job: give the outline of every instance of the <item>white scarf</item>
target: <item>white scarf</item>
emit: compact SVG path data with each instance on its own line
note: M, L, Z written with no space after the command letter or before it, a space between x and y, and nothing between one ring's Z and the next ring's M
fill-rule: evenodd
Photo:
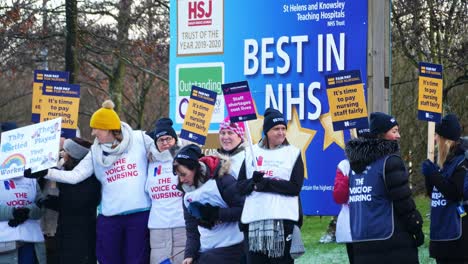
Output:
M133 137L132 128L127 124L121 121L122 141L114 148L106 144L102 144L98 142L97 138L95 139L93 144L91 148L92 154L97 162L103 167L107 167L111 165L127 150L129 146L131 146L133 141ZM108 155L102 155L105 151Z

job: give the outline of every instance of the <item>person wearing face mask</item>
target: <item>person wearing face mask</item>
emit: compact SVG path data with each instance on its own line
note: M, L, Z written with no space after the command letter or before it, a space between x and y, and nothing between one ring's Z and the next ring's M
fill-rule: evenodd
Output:
M172 120L168 118L161 118L156 123L156 128L149 134L155 140L155 148L151 150L151 161L148 165L148 176L145 188L152 202L148 224L150 231L150 238L151 254L150 263L154 264L158 264L169 258L172 263L182 263L183 259L183 253L186 241L185 226L183 215L182 199L183 193L176 188L178 181L177 176L173 174L172 167L173 158L180 147L178 143L178 138L176 133L172 126L173 124Z
M98 262L102 264L121 264L148 263L150 255L148 221L151 202L145 191L145 185L147 177L148 151L154 144L154 140L142 131L134 130L125 122L121 122L117 113L113 110L114 103L108 100L103 103L102 107L93 114L90 120L90 126L95 139L90 151L73 170L66 171L51 169L29 175L29 177L39 177L48 175L44 178L59 182L73 184L80 182L90 177L94 174L101 184L101 201L96 229L97 230L96 251Z
M468 166L468 138L461 138L462 128L457 117L453 114L448 114L442 118L441 122L435 125L435 139L438 152L436 164L429 160L424 161L422 165L422 172L425 177L425 181L427 194L431 197L431 207L430 240L429 249L430 257L436 259L437 264L464 263L468 263L468 217L465 215L468 210Z
M290 251L291 247L292 234L296 224L299 228L302 224L302 209L299 196L304 180L304 167L302 157L299 149L289 143L286 137L287 125L282 113L275 109L269 108L264 112L263 137L259 143L253 146L253 153L247 152L245 160L241 168L238 180L238 188L241 193L247 195L241 218L242 228L248 235L247 237L249 249L248 254L250 263L295 263Z
M233 123L229 121L229 117L226 117L220 125L219 130L219 139L220 147L217 151L221 154L229 157L231 162L231 170L230 174L237 179L239 172L240 168L245 157L245 153L244 138L245 130L244 123L240 122Z
M243 251L243 235L238 226L238 222L241 214L244 201L244 197L239 194L236 188L236 179L229 174L230 168L229 159L223 156L203 156L200 149L197 145L191 144L182 148L176 155L173 162L173 171L179 178L178 188L184 193L183 201L184 215L186 227L187 239L183 264L202 263L221 263L236 264L240 262Z
M424 236L422 229L423 220L415 205L408 180L408 173L404 163L399 154L399 146L397 141L400 137L398 124L394 117L380 112L373 112L370 116L370 132L373 137L351 139L346 145L345 151L350 165L351 171L349 175L349 206L353 264L374 263L419 263L417 247L423 244Z

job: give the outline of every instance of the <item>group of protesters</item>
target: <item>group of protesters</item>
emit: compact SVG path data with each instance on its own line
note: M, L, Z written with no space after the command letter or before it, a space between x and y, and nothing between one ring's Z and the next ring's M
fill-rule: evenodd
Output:
M8 201L18 200L14 193L0 193L2 230L0 240L6 242L0 248L0 263L46 263L46 250L39 222L42 207L59 211L57 231L54 248L57 256L49 262L62 263L176 263L266 263L270 262L293 263L290 251L293 231L301 225L302 213L299 197L304 175L304 170L300 151L288 143L286 136L287 123L280 112L274 109L266 109L262 140L256 145L254 155L246 151L244 123L231 123L227 117L220 125L219 138L220 147L216 155L204 156L199 146L178 139L171 119L159 118L154 130L147 133L133 129L119 118L111 101L106 101L92 116L90 122L94 143L78 138L66 139L63 143L62 160L56 168L34 172L25 169L24 176L8 180L25 194L27 206L9 206ZM58 182L59 196L42 195L38 183L42 180ZM262 156L263 162L258 163L256 156Z
M424 242L423 219L416 207L409 184L409 174L399 153L400 128L395 118L384 113L376 112L370 114L370 129L359 129L356 137L350 140L346 145L345 151L347 159L340 162L337 167L333 195L335 202L342 205L337 221L336 232L336 242L346 243L348 258L351 263L419 263L418 249ZM456 263L460 264L468 263L468 219L465 215L468 208L468 140L461 137L462 129L457 117L448 113L435 128L435 139L438 152L436 162L426 159L420 167L425 178L426 190L431 199L429 255L440 264Z
M51 246L57 254L48 263L99 263L103 264L164 263L259 263L294 263L294 259L304 253L299 240L303 216L299 195L304 181L304 165L300 150L289 143L286 137L287 123L282 113L272 108L266 108L264 115L261 140L251 148L247 146L244 123L231 123L228 117L219 126L219 148L215 154L204 156L200 146L179 139L169 118L158 119L154 130L147 133L133 129L119 118L112 102L108 100L91 116L90 125L94 139L93 143L80 138L64 139L61 155L62 159L56 168L36 172L26 169L23 176L7 180L0 195L0 263L47 263L46 256ZM334 197L337 202L343 205L337 224L337 241L346 243L350 263L395 263L419 263L417 247L424 243L423 220L415 205L409 185L407 170L399 154L399 125L392 116L378 112L370 114L370 127L368 131L360 130L357 137L348 141L345 151L347 159L339 163L336 175ZM467 263L468 255L467 217L456 214L457 209L468 209L463 193L463 184L468 164L461 138L461 128L456 116L446 115L436 127L436 139L439 151L437 162L425 161L422 166L428 192L432 197L430 255L440 263ZM59 212L55 245L45 247L39 220L44 207ZM39 186L41 181L58 182L59 195L43 195ZM25 206L12 206L10 201L17 201L19 191L25 201ZM15 193L9 192L7 186L16 189ZM437 203L436 199L443 199L445 203Z

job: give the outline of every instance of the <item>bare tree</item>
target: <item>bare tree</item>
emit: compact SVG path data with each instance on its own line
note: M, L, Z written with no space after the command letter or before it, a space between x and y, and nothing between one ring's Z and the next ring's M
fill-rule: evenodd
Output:
M444 107L444 112L452 112L458 115L462 124L466 127L468 123L468 111L465 110L468 104L467 87L467 63L466 59L467 47L467 4L465 0L442 1L438 0L393 0L392 5L392 52L393 56L392 63L392 113L396 116L401 127L402 138L401 143L401 153L410 166L413 185L417 193L424 190L424 180L419 172L421 162L426 158L427 144L427 129L426 122L414 120L417 118L418 84L418 63L422 61L442 64L444 69L444 85L443 89Z

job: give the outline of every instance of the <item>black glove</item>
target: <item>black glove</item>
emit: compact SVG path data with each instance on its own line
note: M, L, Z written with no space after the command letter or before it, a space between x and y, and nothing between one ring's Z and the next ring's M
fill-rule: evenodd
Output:
M13 213L13 219L9 220L8 225L12 227L15 227L25 222L29 217L29 208L23 207L19 207L21 208L14 208Z
M265 173L263 172L258 171L254 171L253 174L252 178L254 183L258 183L259 182L263 179Z
M217 206L212 206L211 204L205 203L205 205L199 207L200 212L201 216L201 219L204 220L208 221L213 222L217 221L219 218L219 207Z
M11 219L8 221L8 225L11 227L18 227L16 226L20 225L19 221L15 219Z
M48 194L46 197L40 198L40 199L36 201L36 205L40 208L42 208L44 207L48 209L52 209L53 210L58 211L59 203L59 201L58 196Z
M38 171L34 173L31 172L31 168L29 168L24 170L24 177L29 178L35 178L37 179L46 176L48 172L48 169L44 170Z
M199 220L198 221L198 225L203 227L209 229L213 228L215 226L215 222L213 221L209 221L201 219Z
M30 209L26 207L20 207L18 208L14 208L13 212L13 216L14 218L24 222L25 221L29 218L29 215Z
M406 223L408 231L412 234L415 234L421 231L422 230L423 220L421 215L418 210L414 210L412 213L407 216L407 220Z
M248 179L250 180L246 180L244 181L246 182L241 185L242 184L238 184L237 187L238 192L242 195L249 195L253 192L255 183L254 183L252 179Z
M413 235L415 240L416 246L417 247L418 247L424 244L424 234L422 230L418 230L420 231L418 232Z

